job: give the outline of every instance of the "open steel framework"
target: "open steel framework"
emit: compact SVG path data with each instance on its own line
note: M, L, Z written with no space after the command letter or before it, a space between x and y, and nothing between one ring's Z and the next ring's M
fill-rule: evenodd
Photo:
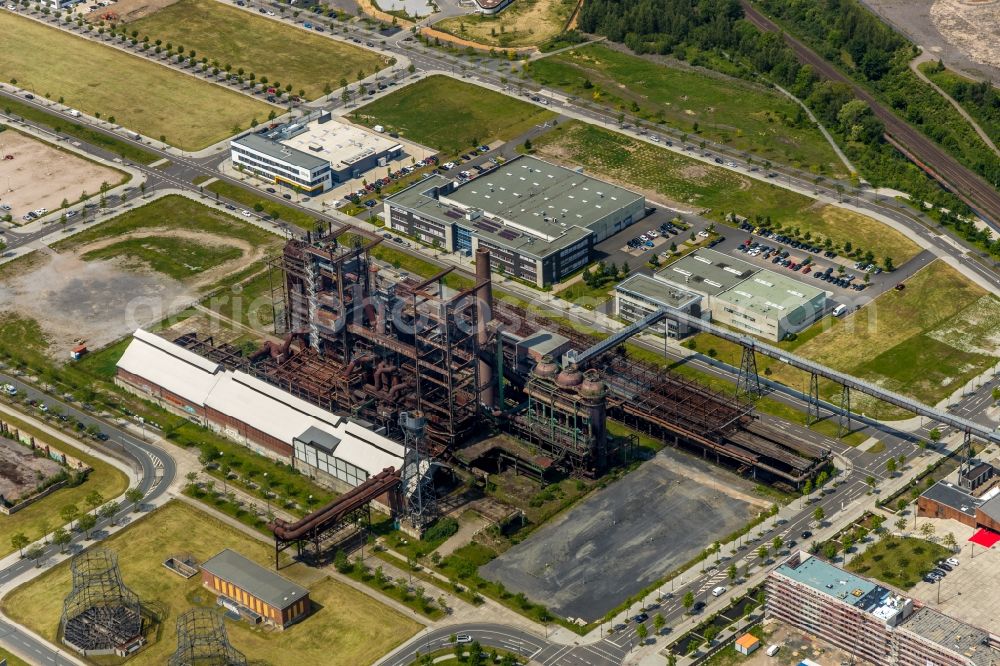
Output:
M63 641L78 651L83 653L98 652L125 652L142 641L142 607L139 597L123 583L115 552L107 549L93 548L77 555L71 560L72 588L64 603L60 624Z
M177 649L168 660L168 666L246 666L248 662L245 656L230 644L222 615L217 610L208 608L195 608L180 615L176 621L177 641Z

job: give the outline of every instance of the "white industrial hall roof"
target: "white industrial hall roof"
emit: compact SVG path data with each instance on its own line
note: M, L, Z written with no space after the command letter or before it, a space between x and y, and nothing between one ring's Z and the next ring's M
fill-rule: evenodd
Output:
M119 368L170 391L195 405L211 408L291 446L294 440L313 428L340 439L333 455L373 474L387 467L403 468L404 446L373 431L359 423L324 410L244 372L228 370L192 352L139 328L118 364Z

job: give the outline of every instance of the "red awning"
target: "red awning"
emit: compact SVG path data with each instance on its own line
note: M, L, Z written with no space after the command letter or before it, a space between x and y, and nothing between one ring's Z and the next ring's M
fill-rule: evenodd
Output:
M989 548L991 547L1000 541L1000 534L987 529L978 529L969 540L971 542L984 547Z

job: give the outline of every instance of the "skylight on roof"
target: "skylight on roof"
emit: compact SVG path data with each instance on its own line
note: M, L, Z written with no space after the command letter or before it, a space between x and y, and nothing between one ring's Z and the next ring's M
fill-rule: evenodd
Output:
M711 265L712 264L711 260L708 259L698 255L693 255L694 259L703 263Z

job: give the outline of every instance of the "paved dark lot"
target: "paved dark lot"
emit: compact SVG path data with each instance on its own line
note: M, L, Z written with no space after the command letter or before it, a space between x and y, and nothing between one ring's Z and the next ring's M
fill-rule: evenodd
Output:
M562 617L582 617L589 621L602 617L606 612L700 552L704 548L744 524L757 510L750 503L720 492L720 488L753 488L749 483L695 458L666 449L623 479L589 497L558 519L481 569L484 577L502 581L509 590L525 593L531 599L544 604ZM692 478L702 473L716 480L700 483Z

